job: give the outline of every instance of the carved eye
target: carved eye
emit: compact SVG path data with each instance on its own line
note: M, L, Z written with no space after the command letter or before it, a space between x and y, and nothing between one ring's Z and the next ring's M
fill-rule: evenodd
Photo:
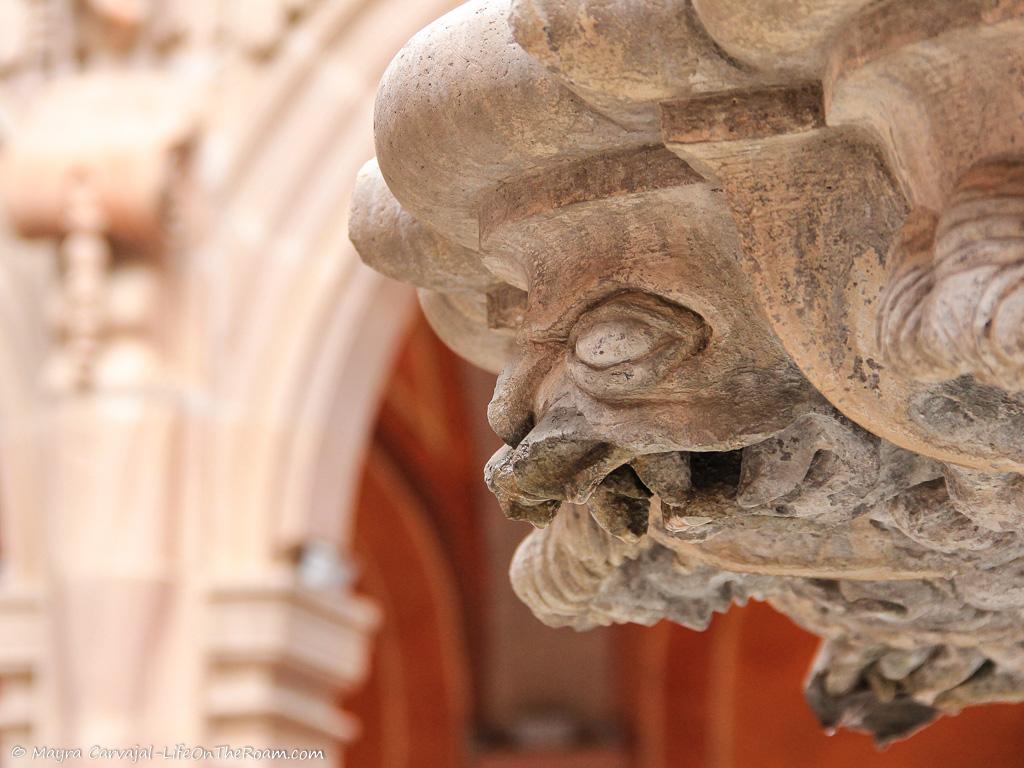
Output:
M619 295L593 309L582 317L573 332L575 359L588 368L597 371L615 368L621 372L623 366L638 365L664 357L676 360L695 355L705 347L711 331L699 315L685 308L647 294L630 293ZM663 350L665 355L654 354Z
M577 358L582 362L592 368L603 369L622 363L642 359L670 338L656 329L636 319L626 318L619 320L609 320L591 324L581 332L576 341L575 350Z

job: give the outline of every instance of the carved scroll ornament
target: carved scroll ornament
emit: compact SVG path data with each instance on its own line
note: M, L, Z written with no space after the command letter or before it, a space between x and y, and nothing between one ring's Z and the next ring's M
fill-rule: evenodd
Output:
M495 0L470 2L422 32L395 58L380 87L375 120L378 158L362 172L351 217L351 236L369 265L420 287L423 307L438 333L466 358L500 373L488 420L506 444L487 465L485 477L509 517L535 524L512 564L512 584L543 622L576 627L669 619L698 629L736 600L766 600L824 639L806 694L824 726L863 728L882 742L907 735L938 716L978 702L1024 700L1024 118L1024 2L1013 0L814 0L761 6L740 0Z

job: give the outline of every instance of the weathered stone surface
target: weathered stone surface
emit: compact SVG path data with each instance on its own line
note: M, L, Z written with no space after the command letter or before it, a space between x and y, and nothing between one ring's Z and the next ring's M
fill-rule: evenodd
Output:
M469 3L411 41L385 76L377 104L378 160L391 194L369 175L355 204L353 236L369 264L433 291L423 300L440 335L470 359L503 367L488 416L506 446L489 462L485 476L509 517L535 524L511 566L515 590L545 623L575 627L666 618L698 629L736 600L765 599L825 639L806 692L824 726L863 728L885 743L972 703L1024 699L1024 394L1024 174L1024 2L808 0L757 5L737 1L495 0Z

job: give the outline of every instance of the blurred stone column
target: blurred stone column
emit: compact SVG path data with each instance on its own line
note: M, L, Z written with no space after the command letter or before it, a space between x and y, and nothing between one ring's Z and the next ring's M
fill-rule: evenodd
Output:
M239 232L266 215L258 206L299 200L286 183L263 185L237 181L275 144L276 127L237 120L254 104L274 101L254 80L309 70L316 48L284 49L294 29L321 30L325 20L281 3L245 3L246 13L222 14L221 4L81 2L81 10L51 2L7 1L0 20L19 25L25 46L0 49L0 90L17 106L10 116L0 112L3 253L0 253L0 748L4 765L60 754L65 765L123 765L115 751L138 749L156 762L172 756L202 765L237 765L239 750L298 750L309 759L260 759L260 765L340 765L343 746L359 734L337 700L366 676L377 608L351 591L351 569L345 564L345 492L330 474L335 440L353 441L333 475L357 478L363 433L369 430L376 388L404 323L406 296L373 334L362 334L359 312L372 306L381 282L328 247L283 263L295 271L289 283L268 235L239 247ZM356 393L339 380L354 354L367 385ZM332 439L343 403L369 415ZM293 287L280 317L266 307L265 296ZM260 328L247 342L229 342L227 328ZM266 393L295 388L285 408ZM272 360L237 376L260 352ZM303 328L294 320L304 312L318 320ZM218 92L229 93L233 108L222 111ZM322 5L323 14L339 16L340 3ZM325 292L302 298L306 285Z

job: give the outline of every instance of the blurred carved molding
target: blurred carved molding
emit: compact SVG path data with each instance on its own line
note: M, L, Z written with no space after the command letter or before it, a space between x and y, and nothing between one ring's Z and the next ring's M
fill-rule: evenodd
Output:
M244 744L322 748L335 761L360 728L336 703L362 681L380 610L353 590L350 558L353 506L381 387L414 305L412 291L383 279L361 264L348 241L345 211L357 169L372 152L370 113L375 85L391 52L450 3L328 0L0 0L0 535L3 569L0 581L0 750L8 756L12 744Z

